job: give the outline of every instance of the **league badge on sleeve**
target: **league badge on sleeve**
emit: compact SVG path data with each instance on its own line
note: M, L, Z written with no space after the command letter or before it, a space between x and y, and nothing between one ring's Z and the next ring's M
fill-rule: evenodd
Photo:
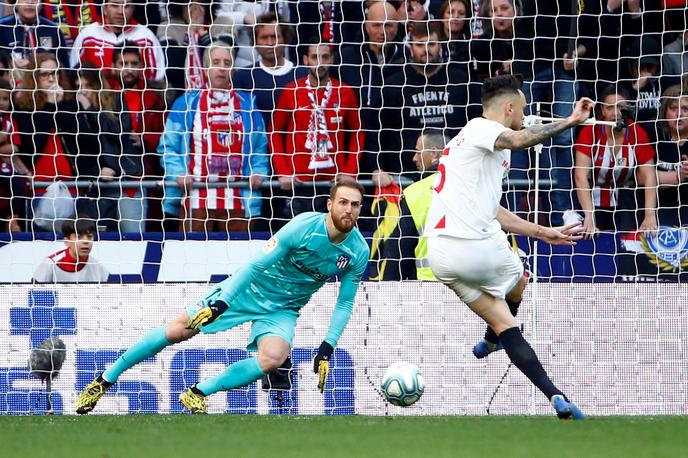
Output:
M276 237L272 237L263 245L262 250L264 254L268 254L274 250L277 246L278 244L278 240Z

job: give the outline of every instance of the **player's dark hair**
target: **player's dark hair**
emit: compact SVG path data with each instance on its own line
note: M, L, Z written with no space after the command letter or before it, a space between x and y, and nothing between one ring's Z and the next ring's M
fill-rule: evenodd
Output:
M358 190L361 194L361 196L364 196L365 190L363 186L359 183L355 181L348 181L346 182L339 182L334 184L330 189L330 199L334 200L338 189L342 187L345 187Z
M62 228L62 233L64 238L68 238L72 235L77 235L77 237L84 234L94 234L96 230L95 224L93 220L84 218L77 219L68 219L63 223Z
M489 104L498 97L505 95L517 95L522 86L523 80L522 75L499 75L485 80L482 85L481 94L482 103L484 106Z

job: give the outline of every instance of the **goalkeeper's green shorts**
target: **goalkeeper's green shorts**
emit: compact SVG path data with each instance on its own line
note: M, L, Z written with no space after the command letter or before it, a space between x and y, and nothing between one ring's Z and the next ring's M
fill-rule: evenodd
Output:
M247 351L256 351L258 342L263 338L269 336L277 336L288 342L290 347L293 347L293 341L294 331L299 313L295 310L290 309L272 310L267 310L259 305L254 297L249 294L240 294L233 302L225 312L212 322L199 328L202 333L212 334L230 329L247 322L252 322L251 332L247 345ZM201 307L206 306L210 297L217 298L217 293L212 289L202 300L186 309L189 317L193 317Z

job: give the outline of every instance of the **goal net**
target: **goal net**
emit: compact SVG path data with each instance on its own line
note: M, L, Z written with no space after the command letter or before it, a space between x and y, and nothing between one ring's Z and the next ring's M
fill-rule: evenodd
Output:
M516 235L509 239L531 273L518 321L552 379L590 415L686 414L686 313L681 303L687 266L688 82L685 78L688 7L685 1L579 0L328 1L86 0L69 2L20 0L4 3L0 29L0 289L7 305L0 308L0 414L73 413L78 393L149 329L162 325L248 261L270 237L298 213L325 210L332 183L357 179L367 190L358 225L371 247L371 259L349 324L338 347L324 396L316 391L311 359L325 335L340 284L328 282L303 310L294 340L291 390L256 384L210 398L211 413L428 415L549 414L551 407L501 352L479 361L470 352L485 327L429 270L422 233L434 175L446 143L482 111L480 91L484 79L505 74L522 75L526 122L556 122L569 116L577 99L589 96L595 103L595 123L567 130L536 148L511 152L501 205L523 218L548 227L580 223L588 236L574 247L554 247ZM247 325L175 346L127 371L98 406L97 413L181 413L177 398L183 389L246 357ZM421 366L428 387L415 407L403 409L387 405L379 392L379 379L390 364L406 360ZM48 385L28 362L32 353L66 356ZM84 263L64 241L92 232L96 238ZM55 349L49 337L59 337L67 350Z

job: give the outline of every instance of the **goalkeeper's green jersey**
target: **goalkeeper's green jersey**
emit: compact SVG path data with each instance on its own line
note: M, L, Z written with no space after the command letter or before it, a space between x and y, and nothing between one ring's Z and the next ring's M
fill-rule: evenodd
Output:
M254 305L267 312L288 309L297 310L306 305L312 295L330 279L338 277L341 282L340 289L328 332L325 340L335 347L350 317L357 289L369 258L369 247L358 229L354 228L342 242L335 244L330 241L326 227L326 213L309 212L298 215L267 241L258 254L231 277L216 286L216 294L230 306L240 293L251 298Z

